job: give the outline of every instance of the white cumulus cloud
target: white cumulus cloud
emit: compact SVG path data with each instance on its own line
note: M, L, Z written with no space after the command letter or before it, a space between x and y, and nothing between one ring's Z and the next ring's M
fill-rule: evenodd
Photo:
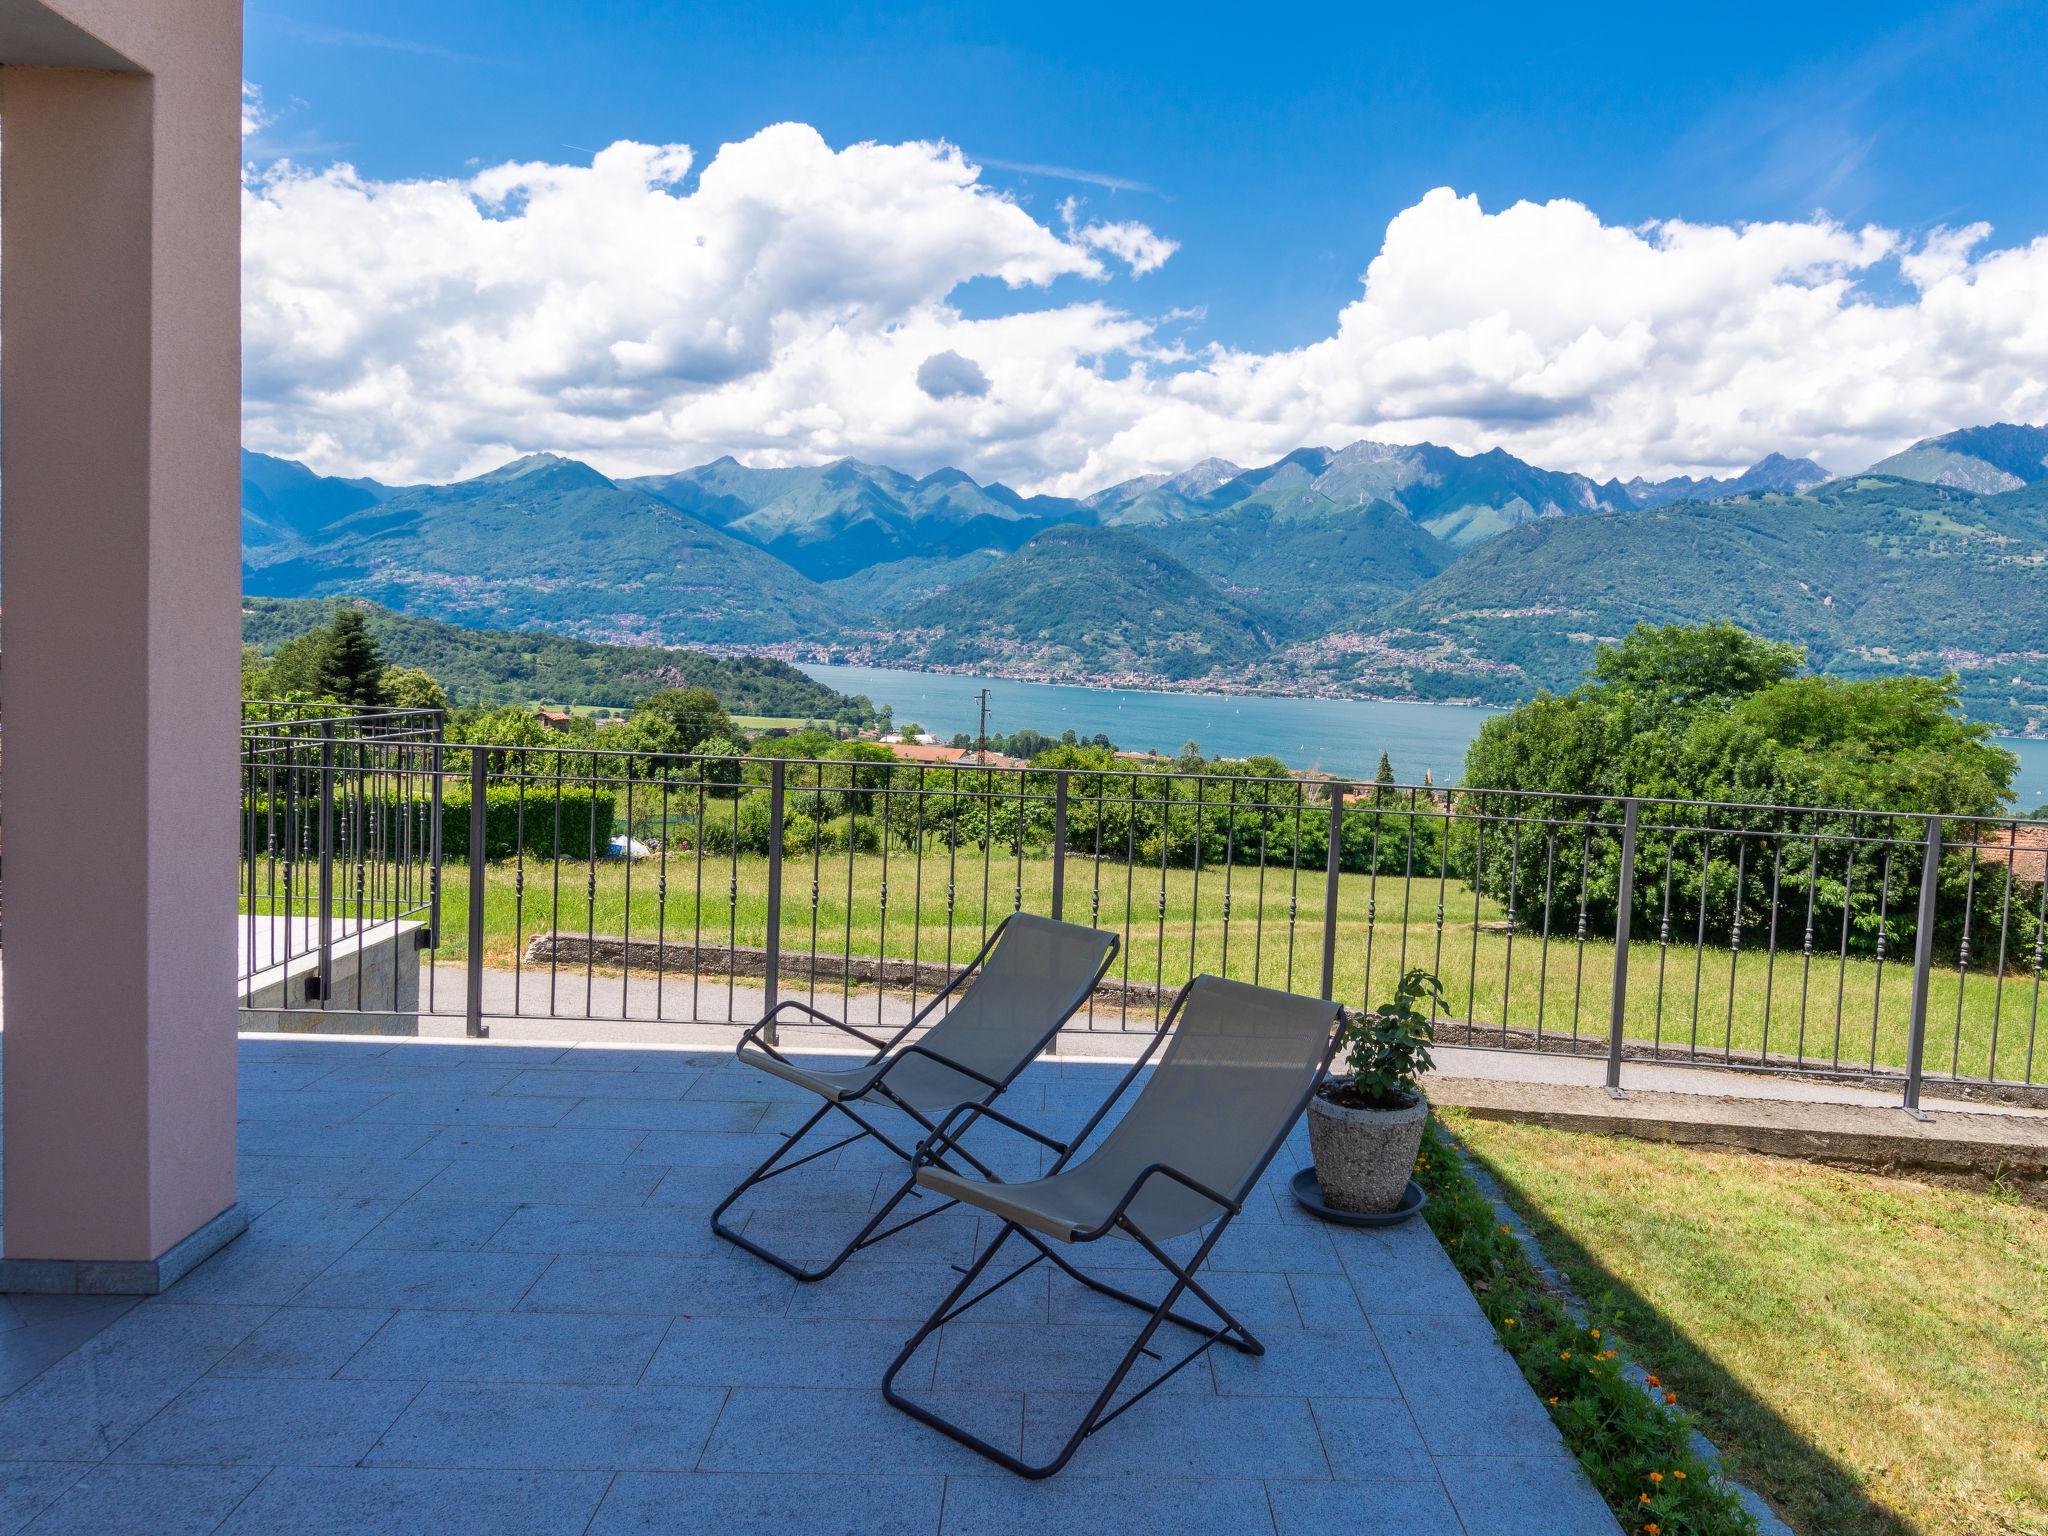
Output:
M343 165L313 172L283 162L251 173L244 188L247 441L325 469L406 481L472 472L533 448L581 455L615 473L675 468L731 451L756 464L812 462L848 454L922 470L948 463L1025 488L1074 492L1213 455L1251 462L1308 443L1433 440L1469 451L1498 445L1544 465L1605 473L1725 471L1778 449L1854 469L1918 436L1980 421L2048 418L2048 237L1997 250L1983 225L1915 237L1828 221L1621 227L1568 199L1485 211L1475 198L1438 188L1395 216L1325 339L1281 353L1186 345L1178 318L1139 311L1120 282L1158 269L1177 244L1135 221L1082 223L1070 204L1049 224L981 182L974 163L944 143L829 145L810 127L782 123L699 160L688 147L614 143L585 164L509 163L460 179L377 182ZM960 290L981 279L1009 298L963 309Z

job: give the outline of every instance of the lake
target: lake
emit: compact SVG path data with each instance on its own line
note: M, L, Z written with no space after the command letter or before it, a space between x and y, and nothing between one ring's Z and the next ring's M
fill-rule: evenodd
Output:
M1209 756L1240 757L1266 752L1297 768L1314 768L1359 779L1371 776L1385 750L1401 783L1419 783L1426 769L1439 784L1456 781L1467 745L1496 710L1460 705L1203 694L1083 687L858 666L806 665L801 669L834 689L890 706L898 723L916 723L944 738L977 729L978 692L989 689L989 730L1007 734L1027 727L1055 737L1069 728L1084 739L1100 731L1124 749L1176 753L1191 739ZM2048 803L2048 739L1999 738L2020 760L2015 803L2023 811Z

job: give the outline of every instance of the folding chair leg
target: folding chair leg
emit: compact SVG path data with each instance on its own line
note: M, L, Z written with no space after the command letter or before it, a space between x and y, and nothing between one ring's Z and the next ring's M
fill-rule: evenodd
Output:
M902 1349L883 1377L884 1398L892 1405L1019 1476L1035 1480L1053 1476L1069 1462L1083 1441L1218 1342L1230 1342L1229 1333L1238 1332L1255 1353L1261 1348L1237 1320L1218 1308L1224 1328L1205 1328L1172 1312L1173 1303L1193 1284L1189 1273L1171 1262L1147 1239L1140 1238L1175 1278L1164 1297L1155 1305L1088 1280L1017 1223L1009 1222ZM960 1302L1013 1232L1023 1235L1039 1252L1024 1268L1047 1257L1096 1288L1147 1313L1148 1318L1060 1451L1049 1462L1031 1464L895 1391L896 1377L931 1335L1007 1282L998 1282L968 1302ZM1113 1410L1108 1407L1162 1323L1170 1320L1205 1336L1199 1346ZM1216 1239L1213 1233L1196 1256L1197 1265Z
M885 1237L951 1208L957 1201L947 1200L878 1234L877 1230L891 1213L915 1188L914 1170L847 1244L820 1267L807 1268L775 1253L723 1223L725 1212L748 1190L825 1153L871 1136L910 1162L909 1154L842 1104L827 1102L750 1174L712 1212L711 1225L715 1233L805 1284L828 1278L855 1253ZM862 1128L857 1133L825 1148L776 1167L820 1121L836 1109ZM951 1143L948 1148L985 1173L980 1163Z
M1214 1341L1254 1357L1264 1355L1264 1346L1243 1324L1187 1275L1181 1277L1192 1292L1223 1324L1222 1329L1176 1312L1167 1313L1164 1320L1203 1335L1220 1334ZM1084 1286L1142 1312L1151 1313L1157 1304L1134 1295L1086 1273L1060 1255L1052 1246L1030 1231L1019 1228L1020 1234L1069 1277ZM1176 1267L1167 1262L1168 1273L1180 1274Z

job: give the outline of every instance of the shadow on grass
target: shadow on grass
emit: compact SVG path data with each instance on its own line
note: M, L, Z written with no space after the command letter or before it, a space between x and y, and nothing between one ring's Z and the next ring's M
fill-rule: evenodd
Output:
M1610 1271L1493 1161L1460 1137L1460 1145L1493 1180L1500 1193L1529 1226L1552 1265L1562 1272L1592 1313L1618 1327L1635 1362L1676 1393L1701 1430L1717 1446L1729 1476L1762 1494L1800 1536L1924 1536L1923 1528L1869 1499L1855 1471L1839 1463L1727 1372L1718 1360L1633 1286Z

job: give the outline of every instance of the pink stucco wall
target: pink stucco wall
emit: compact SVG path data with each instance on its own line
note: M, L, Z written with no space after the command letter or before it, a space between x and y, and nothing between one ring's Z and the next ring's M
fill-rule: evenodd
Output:
M11 1259L151 1259L234 1203L234 1033L232 930L238 587L240 0L53 0L36 19L39 50L70 21L100 48L132 60L138 72L13 67L0 68L0 479L4 490L6 941L4 1244ZM29 36L12 6L0 18L0 64Z

